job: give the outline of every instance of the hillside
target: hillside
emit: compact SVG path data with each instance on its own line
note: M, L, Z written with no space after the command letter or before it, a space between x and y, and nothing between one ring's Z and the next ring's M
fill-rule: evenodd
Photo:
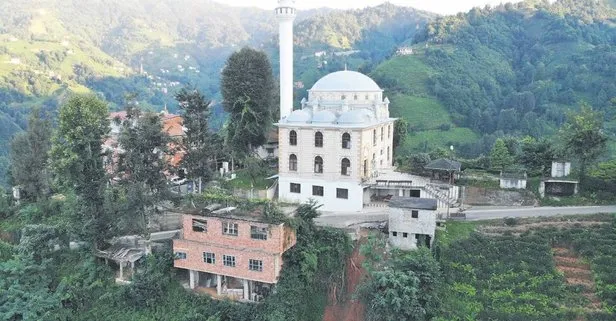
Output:
M411 134L399 152L403 154L452 145L464 156L475 156L488 152L497 136L509 135L531 135L537 137L553 135L565 119L566 112L577 108L582 100L606 114L607 129L614 138L616 133L616 86L614 79L616 72L616 11L603 2L562 0L551 4L540 1L527 1L514 5L508 4L493 8L475 9L466 14L437 18L419 33L412 42L413 55L394 57L374 68L372 75L383 86L398 105L392 104L392 115L406 117L411 123ZM616 145L612 140L612 153L616 152Z
M10 138L16 132L24 128L31 105L39 105L52 113L70 92L94 92L111 103L112 108L121 108L126 93L137 93L142 105L161 110L166 105L175 112L174 92L186 84L193 84L215 101L220 101L219 76L226 59L232 52L245 45L261 48L270 55L277 74L277 23L272 12L260 9L231 7L211 1L171 0L7 0L0 3L0 120L3 125L0 134L0 173L4 173ZM384 60L400 42L412 36L434 16L428 13L386 4L375 8L345 11L326 9L300 11L297 20L296 76L308 86L326 73L342 69L345 63L355 69ZM224 120L221 107L215 105L213 125L219 128ZM316 57L314 52L325 51L327 55ZM301 97L305 88L298 88L297 96Z

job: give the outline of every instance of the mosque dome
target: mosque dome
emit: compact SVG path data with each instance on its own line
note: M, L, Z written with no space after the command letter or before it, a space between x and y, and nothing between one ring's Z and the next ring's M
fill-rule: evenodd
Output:
M314 113L312 118L312 122L315 123L332 123L336 122L336 116L333 112L326 110L325 110Z
M349 111L342 114L338 119L338 124L365 124L374 122L375 118L374 113L366 109L358 109Z
M294 110L287 118L287 122L292 123L305 123L310 122L312 117L311 113L305 110Z
M382 90L374 80L367 76L361 73L353 71L347 71L346 70L332 73L325 76L316 82L310 91L344 92L381 92Z

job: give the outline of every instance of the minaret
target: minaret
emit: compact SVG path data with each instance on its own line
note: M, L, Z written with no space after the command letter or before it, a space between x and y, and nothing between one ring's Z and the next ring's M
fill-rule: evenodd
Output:
M295 0L278 0L278 5L276 9L276 14L279 25L279 38L280 42L279 46L280 56L280 116L281 120L286 118L293 111L293 23L296 16Z

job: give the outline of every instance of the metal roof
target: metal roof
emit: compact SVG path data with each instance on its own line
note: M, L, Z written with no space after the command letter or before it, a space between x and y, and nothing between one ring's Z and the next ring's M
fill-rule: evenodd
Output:
M422 210L437 210L437 200L435 199L422 198L412 197L393 197L389 202L389 208L404 208Z
M425 169L434 170L459 171L461 170L461 163L453 160L445 159L438 159L436 160L431 162L425 166Z

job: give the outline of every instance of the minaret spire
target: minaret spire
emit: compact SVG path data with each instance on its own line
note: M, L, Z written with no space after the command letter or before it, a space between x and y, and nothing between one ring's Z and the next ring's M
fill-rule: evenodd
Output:
M296 14L295 0L278 0L278 5L275 11L277 19L279 23L279 35L280 41L279 45L280 55L280 120L284 119L293 111L293 24Z

